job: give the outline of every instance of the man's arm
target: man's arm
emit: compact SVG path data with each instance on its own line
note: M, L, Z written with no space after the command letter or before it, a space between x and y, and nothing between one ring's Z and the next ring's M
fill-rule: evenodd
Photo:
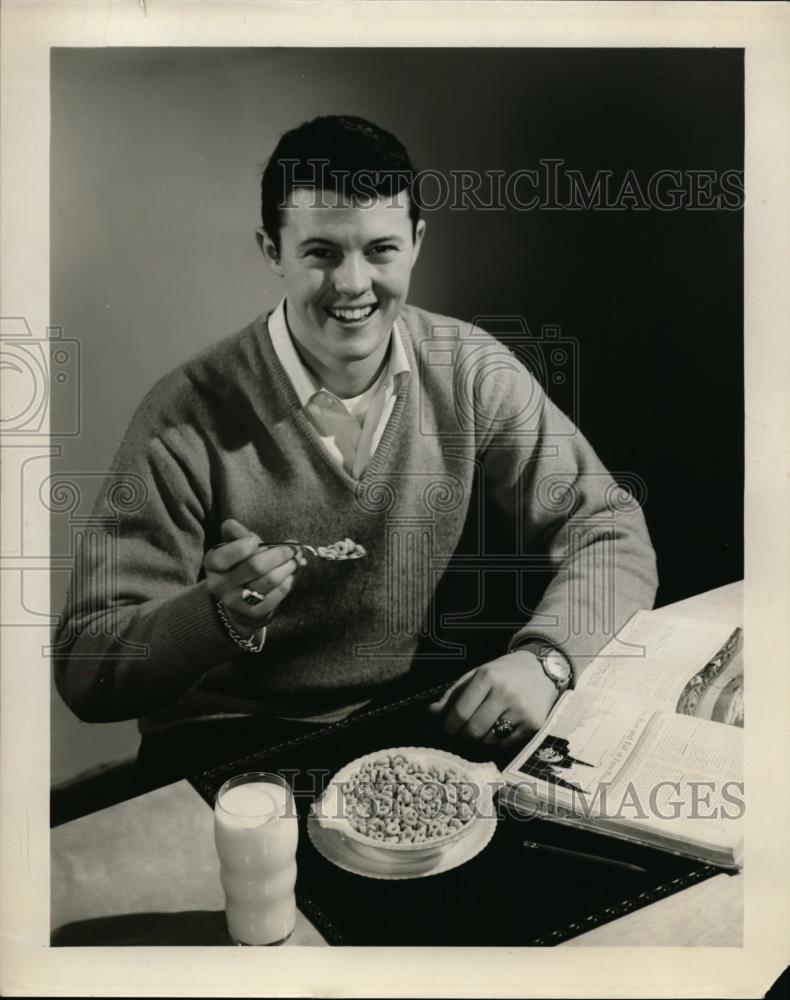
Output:
M532 617L512 637L508 651L462 676L433 707L444 714L447 731L491 743L496 740L490 726L502 717L513 724L513 732L501 745L521 743L544 722L558 693L531 646L535 642L552 646L569 661L575 678L637 609L652 607L657 586L655 557L639 502L619 487L582 434L545 395L530 374L500 344L490 351L488 389L482 376L475 418L484 443L479 459L487 516L506 524L523 567L550 573L550 580Z
M87 721L115 721L137 717L177 696L211 667L234 656L234 645L218 618L212 596L201 574L208 510L208 461L198 436L185 428L165 439L154 428L145 404L134 417L77 548L69 595L55 635L55 681L60 694L78 716ZM119 502L118 484L133 483L138 497L132 505Z
M535 417L523 426L515 420L492 438L483 461L487 499L509 523L526 564L533 557L552 574L543 595L530 620L512 638L509 648L514 650L535 639L559 649L571 663L575 678L638 608L652 608L657 587L656 561L639 501L615 482L579 429L539 390L526 372L537 401Z

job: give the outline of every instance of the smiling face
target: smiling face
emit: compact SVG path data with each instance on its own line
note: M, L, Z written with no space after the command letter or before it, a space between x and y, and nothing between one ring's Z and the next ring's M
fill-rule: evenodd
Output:
M363 202L352 201L331 191L321 192L296 188L283 214L279 252L265 233L258 234L261 247L272 269L284 279L289 328L311 367L339 388L354 391L375 375L387 349L392 326L406 300L412 268L416 262L426 223L420 221L413 236L407 193Z

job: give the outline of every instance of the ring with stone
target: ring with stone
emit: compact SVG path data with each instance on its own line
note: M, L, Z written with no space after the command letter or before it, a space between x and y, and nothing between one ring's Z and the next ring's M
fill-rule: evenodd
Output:
M496 740L501 740L511 735L515 728L514 724L509 720L503 717L500 717L491 728L491 733Z
M253 589L243 588L241 592L241 597L244 602L251 606L256 606L265 600L265 596Z

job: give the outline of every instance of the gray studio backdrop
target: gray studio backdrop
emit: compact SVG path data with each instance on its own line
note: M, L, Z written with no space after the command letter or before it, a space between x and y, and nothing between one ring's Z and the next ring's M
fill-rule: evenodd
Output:
M368 117L399 135L421 167L441 170L535 167L541 157L563 156L574 167L641 169L738 166L742 69L736 58L674 50L639 53L543 50L263 50L63 49L52 52L51 322L79 346L79 397L54 394L52 423L61 453L52 468L78 486L78 500L52 513L52 552L68 555L72 520L89 512L102 476L137 404L160 376L205 346L244 325L280 299L279 283L263 264L255 243L260 169L281 132L317 114L348 113ZM521 314L534 330L556 323L582 347L580 423L610 468L634 471L650 482L655 502L646 512L655 539L678 539L679 518L662 498L655 471L665 466L667 425L645 430L663 409L662 369L673 369L673 414L678 423L704 418L731 442L738 435L739 347L738 244L732 222L713 213L592 213L452 211L428 213L428 234L412 286L411 301L434 311L462 317ZM97 764L134 755L136 724L84 725L52 694L52 779L55 784ZM697 560L688 556L714 522L709 518L676 544L689 590L706 588L739 576L738 565L721 560L717 541ZM677 366L675 347L703 352L707 331L714 331L717 357L734 359L707 400L705 382L695 377L693 413L683 413L685 367ZM705 460L722 465L709 432L704 456L689 456L684 474L690 485L709 476ZM729 511L723 486L719 511L734 526L726 544L737 554L738 468L725 478L735 498ZM58 570L52 580L53 611L61 608L69 576ZM688 288L678 277L693 274L695 309L688 311ZM687 580L690 564L709 575ZM636 359L649 349L647 375ZM56 436L76 421L80 433ZM667 546L663 566L672 570L672 553Z

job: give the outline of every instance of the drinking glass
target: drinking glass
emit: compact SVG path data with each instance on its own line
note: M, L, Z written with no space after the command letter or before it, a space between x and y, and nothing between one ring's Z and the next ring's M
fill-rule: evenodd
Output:
M278 775L265 772L252 772L239 775L229 780L218 791L215 804L215 841L220 863L220 876L226 900L226 916L229 935L238 945L272 945L284 943L294 929L296 913L295 893L296 867L295 857L298 838L298 826L292 791L288 783Z

